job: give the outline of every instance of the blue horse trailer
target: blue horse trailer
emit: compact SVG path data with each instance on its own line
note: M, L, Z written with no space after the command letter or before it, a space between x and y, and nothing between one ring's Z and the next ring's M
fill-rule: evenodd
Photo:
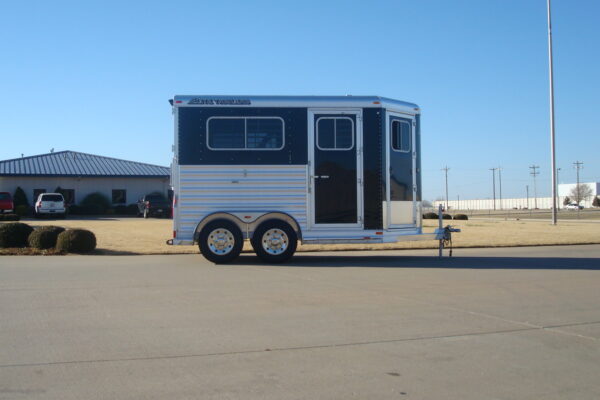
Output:
M172 171L174 196L172 245L198 244L201 252L208 260L217 263L231 262L240 254L244 240L249 240L258 256L268 262L284 262L294 254L298 240L305 244L382 243L406 240L441 239L440 232L426 234L422 233L420 110L416 104L375 96L197 96L180 95L171 100L175 124Z

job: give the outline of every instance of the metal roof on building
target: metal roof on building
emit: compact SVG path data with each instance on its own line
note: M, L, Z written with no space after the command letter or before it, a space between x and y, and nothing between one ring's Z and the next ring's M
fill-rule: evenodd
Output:
M61 176L94 177L169 177L170 169L166 167L83 153L71 151L61 151L38 155L0 161L0 176Z

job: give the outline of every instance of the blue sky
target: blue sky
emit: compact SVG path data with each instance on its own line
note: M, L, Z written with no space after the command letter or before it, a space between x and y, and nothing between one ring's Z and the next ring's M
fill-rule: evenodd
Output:
M0 16L0 91L0 160L66 149L164 165L170 164L173 125L167 100L175 94L374 94L415 102L423 108L423 182L425 199L433 199L444 194L442 166L449 166L450 198L491 198L491 167L503 166L503 197L523 197L527 183L532 186L528 165L540 165L539 195L550 194L550 177L546 23L546 0L396 1L176 1L4 2ZM600 2L593 0L553 0L557 150L561 182L575 181L574 161L583 160L582 181L600 181L599 151L600 147L600 36L597 25Z

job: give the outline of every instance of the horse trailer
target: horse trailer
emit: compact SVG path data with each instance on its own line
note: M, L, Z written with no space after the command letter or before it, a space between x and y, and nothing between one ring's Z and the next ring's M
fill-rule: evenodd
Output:
M449 233L439 228L433 233L422 233L420 109L416 104L375 96L182 96L171 99L175 128L172 169L173 201L173 238L167 242L174 245L198 245L203 256L215 263L230 262L240 254L245 240L249 240L256 254L267 262L284 262L294 255L298 240L305 244L386 243L407 240L443 240Z

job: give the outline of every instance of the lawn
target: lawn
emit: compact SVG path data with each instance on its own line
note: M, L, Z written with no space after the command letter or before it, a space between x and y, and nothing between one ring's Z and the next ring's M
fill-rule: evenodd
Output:
M549 221L497 220L476 219L467 221L443 221L462 229L462 233L453 234L453 247L496 247L600 243L600 223L593 221L562 221L556 226L552 226ZM50 225L58 225L70 228L82 228L91 230L96 234L99 252L106 254L155 254L178 253L198 253L197 246L168 246L165 241L172 237L172 221L165 219L115 218L99 218L56 220L28 220L22 221L33 226ZM421 242L405 242L375 245L370 244L332 245L311 245L299 246L298 251L357 249L396 249L437 248L437 241L425 241ZM424 220L424 230L431 233L437 226L437 220ZM251 250L250 246L246 243L246 250Z

